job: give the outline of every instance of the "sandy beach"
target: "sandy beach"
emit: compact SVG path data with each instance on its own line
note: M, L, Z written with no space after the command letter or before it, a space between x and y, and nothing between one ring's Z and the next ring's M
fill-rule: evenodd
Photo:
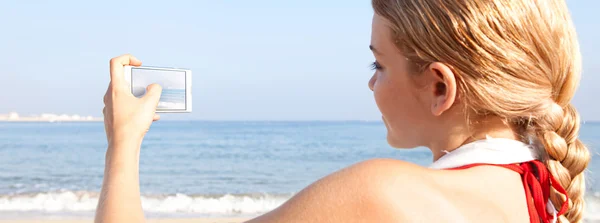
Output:
M166 218L164 219L148 219L147 222L150 223L240 223L249 219L231 218ZM0 220L0 223L92 223L94 219L88 219L66 220L33 220L30 219L26 220Z

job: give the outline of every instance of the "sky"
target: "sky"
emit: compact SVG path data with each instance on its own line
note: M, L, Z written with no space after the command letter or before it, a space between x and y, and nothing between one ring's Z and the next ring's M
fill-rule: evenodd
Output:
M189 114L175 114L163 115L164 119L193 120L377 120L381 117L367 83L372 74L369 65L374 60L369 48L372 11L369 0L313 0L291 1L271 0L173 1L0 1L0 113L16 111L22 114L38 114L44 112L101 116L102 99L109 81L109 59L128 52L141 60L144 65L188 68L193 70L193 97L194 111ZM584 70L582 83L573 101L585 120L600 120L599 88L594 85L600 84L600 61L596 58L600 48L600 16L596 11L600 6L600 0L567 0L578 31L583 56Z
M186 89L186 71L174 71L151 69L132 69L131 79L131 83L132 87L140 87L146 89L150 85L155 83L160 85L164 89Z

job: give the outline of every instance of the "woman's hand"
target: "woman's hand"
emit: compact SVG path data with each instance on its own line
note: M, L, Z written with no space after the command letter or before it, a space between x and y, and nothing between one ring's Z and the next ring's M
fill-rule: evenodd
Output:
M104 115L105 128L109 145L106 155L103 184L96 212L95 223L117 223L124 222L139 223L144 222L144 218L141 203L139 183L139 150L143 138L153 121L160 119L155 113L161 94L161 87L155 84L148 87L146 95L142 98L135 97L131 92L124 76L124 66L128 65L135 66L140 66L141 62L131 55L123 55L110 60L110 71L111 81L104 98L105 107L103 111Z
M130 65L133 66L140 66L142 62L130 55L124 55L110 59L110 73L111 81L104 97L104 101L105 107L103 111L105 127L108 143L110 148L120 144L140 144L152 122L161 118L155 112L160 98L162 89L159 85L155 84L148 86L146 95L142 98L135 97L131 92L124 76L124 66Z

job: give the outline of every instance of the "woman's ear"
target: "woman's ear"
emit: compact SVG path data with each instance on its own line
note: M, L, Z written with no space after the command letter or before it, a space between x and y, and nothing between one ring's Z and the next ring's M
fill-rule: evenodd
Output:
M434 80L429 83L432 90L430 92L432 98L431 103L431 111L434 116L439 116L446 111L450 109L455 102L457 91L456 79L452 69L448 66L440 62L432 62L427 68L424 73L424 75L430 75L429 80Z

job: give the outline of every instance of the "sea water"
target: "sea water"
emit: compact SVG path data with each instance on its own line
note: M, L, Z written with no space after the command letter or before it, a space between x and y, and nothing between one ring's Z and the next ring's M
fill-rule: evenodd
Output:
M408 161L425 166L432 162L431 152L423 148L408 150L396 150L387 145L385 126L379 122L212 122L202 121L161 121L154 124L144 140L140 156L140 176L143 207L148 216L175 217L249 217L258 215L277 207L303 188L332 172L361 161L376 158L390 158ZM105 153L107 146L103 123L0 123L0 218L93 216L102 182ZM596 149L600 144L600 123L587 123L582 125L580 138L591 148L593 158L588 170L587 219L600 219L600 188L598 183L600 165Z

